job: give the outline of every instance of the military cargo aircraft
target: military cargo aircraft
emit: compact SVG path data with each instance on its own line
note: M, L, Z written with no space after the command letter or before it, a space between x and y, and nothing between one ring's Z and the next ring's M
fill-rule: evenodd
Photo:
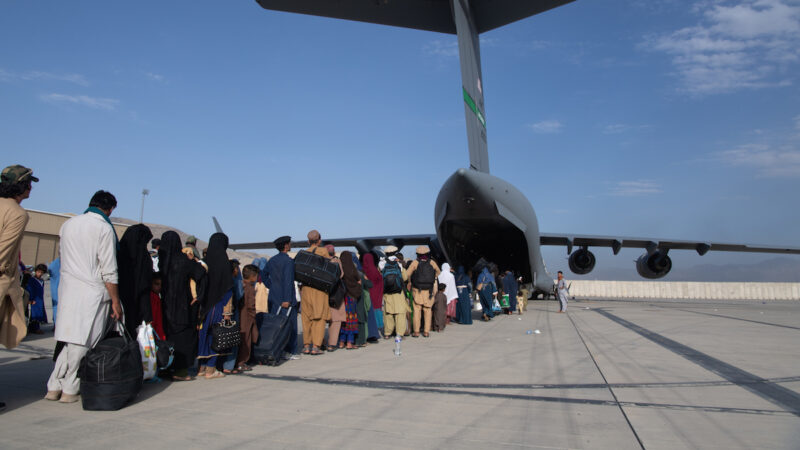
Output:
M457 35L462 81L462 89L469 148L469 167L459 169L446 180L437 197L434 212L435 234L383 236L325 239L325 243L356 248L363 253L383 245L429 245L435 258L448 260L452 265L471 267L482 257L497 264L502 268L512 268L540 292L552 291L553 280L546 271L540 249L542 245L566 246L569 255L569 268L577 274L587 274L594 268L596 259L589 247L608 247L616 254L623 248L640 248L646 250L636 261L636 269L643 278L659 279L670 272L673 264L668 254L672 250L694 250L701 256L710 251L722 251L800 254L800 248L757 246L697 241L544 233L540 233L535 212L525 195L508 182L490 174L480 55L480 34L571 2L573 0L256 0L264 9L329 17L453 34ZM272 248L272 242L230 244L233 250ZM304 246L306 241L302 239L292 245ZM214 218L218 232L220 227Z

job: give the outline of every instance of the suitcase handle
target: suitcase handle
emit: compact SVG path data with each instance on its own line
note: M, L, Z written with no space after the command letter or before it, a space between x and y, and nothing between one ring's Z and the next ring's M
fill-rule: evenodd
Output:
M291 305L287 310L287 317L289 316L292 309ZM280 305L277 311L276 310L276 315L280 313L281 309L283 309Z

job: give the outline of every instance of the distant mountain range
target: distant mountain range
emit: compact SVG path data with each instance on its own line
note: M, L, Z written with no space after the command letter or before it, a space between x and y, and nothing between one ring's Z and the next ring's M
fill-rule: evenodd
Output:
M169 230L175 231L180 237L182 244L190 234L176 228L158 224L145 223L150 229L154 238L159 238L165 232ZM265 256L264 255L252 252L228 250L228 256L232 259L238 259L243 265L251 263L255 258ZM111 217L112 222L129 225L135 224L140 222L134 220L117 217ZM197 248L201 250L207 247L208 243L196 235L197 239ZM150 250L150 246L148 244L148 250Z

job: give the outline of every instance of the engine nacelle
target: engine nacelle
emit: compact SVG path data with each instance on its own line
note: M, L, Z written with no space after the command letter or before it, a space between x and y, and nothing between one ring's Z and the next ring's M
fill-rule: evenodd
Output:
M661 278L668 274L672 267L672 263L670 257L661 251L657 251L651 254L645 253L636 260L636 268L640 276L650 279L656 279Z
M593 269L596 263L596 259L592 252L585 248L577 249L569 256L568 261L569 267L572 272L579 275L584 275L590 273Z

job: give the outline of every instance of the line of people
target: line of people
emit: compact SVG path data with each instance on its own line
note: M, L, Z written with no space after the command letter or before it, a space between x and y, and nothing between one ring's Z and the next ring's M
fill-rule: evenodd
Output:
M297 286L289 236L282 236L273 243L280 253L270 259L258 258L242 268L227 256L228 236L216 232L201 254L192 235L182 246L178 233L169 230L154 240L150 229L143 224L132 225L119 240L109 218L117 205L116 198L105 190L94 193L85 212L66 221L60 231L60 257L47 266L39 264L25 284L30 300L30 330L25 321L19 254L22 236L28 217L19 204L31 194L32 182L38 182L32 170L18 165L4 168L0 185L0 235L0 344L13 349L28 332L39 333L39 323L46 323L43 274L50 272L54 321L57 307L55 366L47 384L46 399L69 403L79 400L78 368L84 355L107 335L109 320L120 321L132 337L143 322L151 325L160 338L169 341L175 351L168 375L173 381L186 381L199 377L212 379L249 370L259 361L254 353L265 314L288 310L290 338L284 349L284 359L296 359L298 354L317 355L342 349L355 349L396 336L429 337L432 330L440 333L451 320L464 325L472 323L472 279L462 266L454 270L446 262L440 269L427 246L417 247L414 261L406 261L396 246L385 247L383 256L373 252L358 256L346 250L337 256L334 246L323 246L319 231L308 232L308 251L337 262L341 268L341 281L330 294L309 286ZM505 290L513 302L505 307L508 313L516 310L516 282L510 272L501 279L495 266L482 261L473 270L485 320L491 320L494 299ZM240 324L241 344L223 353L213 350L213 326L230 319ZM297 313L302 323L302 350L298 344ZM157 250L155 256L147 252L148 242Z

